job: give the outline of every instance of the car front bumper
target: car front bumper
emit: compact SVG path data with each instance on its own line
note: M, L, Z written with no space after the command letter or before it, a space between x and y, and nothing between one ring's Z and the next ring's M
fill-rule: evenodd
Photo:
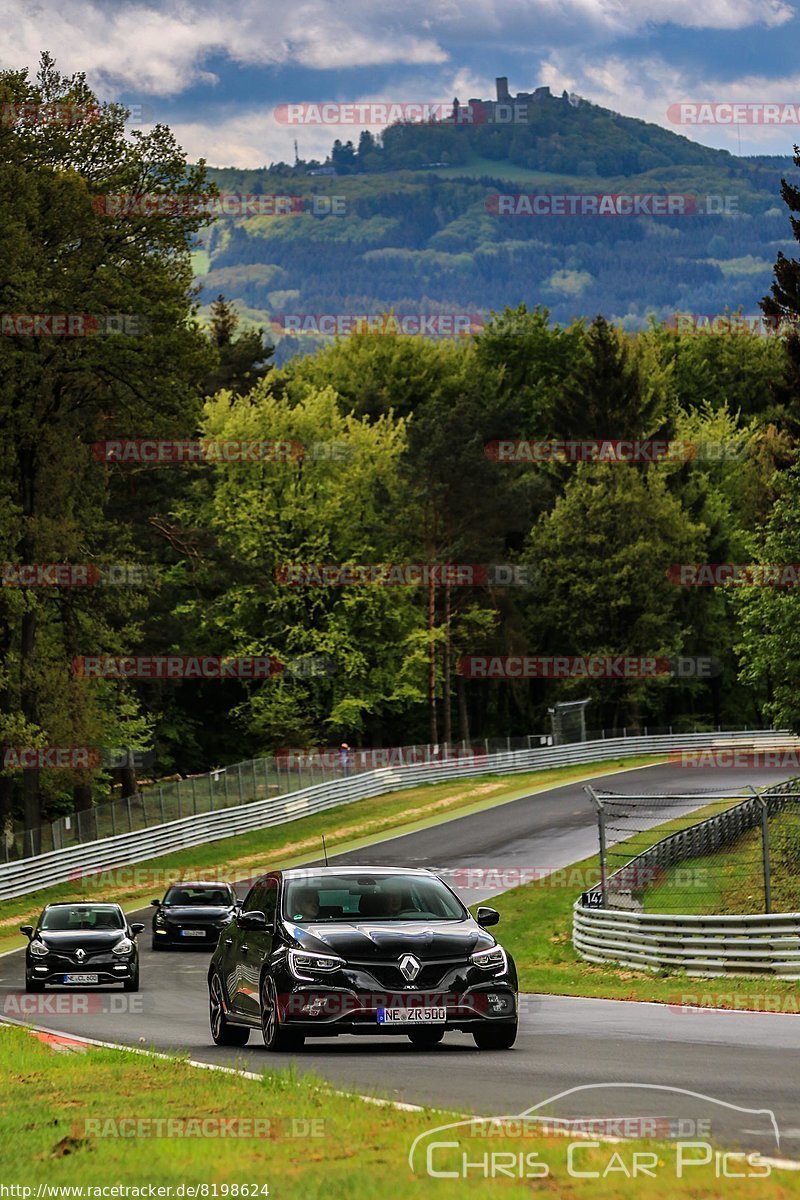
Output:
M90 987L129 981L135 978L138 972L138 958L134 956L130 958L109 962L104 958L102 962L89 961L83 964L63 960L40 962L34 961L26 964L26 974L28 981L35 983L73 987L85 986ZM67 977L96 976L96 981L88 981L84 983L67 983Z
M498 1022L506 1023L518 1020L518 998L516 987L505 980L494 979L479 987L472 987L459 992L436 990L426 992L407 989L390 991L370 990L301 984L277 993L282 1025L306 1036L333 1036L339 1033L362 1034L406 1034L420 1028L469 1031ZM444 1009L446 1019L387 1022L378 1019L381 1009Z

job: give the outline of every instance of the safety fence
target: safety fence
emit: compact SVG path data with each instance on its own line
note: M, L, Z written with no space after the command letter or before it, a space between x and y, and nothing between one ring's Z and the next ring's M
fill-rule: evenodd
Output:
M573 944L582 957L594 963L608 962L641 969L679 969L695 975L770 974L785 978L800 977L800 918L797 883L800 864L800 780L795 777L735 803L729 798L712 799L708 796L636 797L595 793L601 815L601 884L584 893L573 909ZM627 855L637 836L648 836L643 823L655 800L678 805L708 803L724 805L720 812L664 836L610 875L607 871L609 849L603 843L625 824L620 814L637 810L637 831L623 844ZM686 909L690 898L712 908L702 914L676 910L676 899ZM747 911L732 913L733 895ZM773 906L790 910L773 913Z
M400 789L454 778L534 772L557 767L605 762L633 756L658 756L685 749L735 750L768 745L777 737L774 731L743 731L736 733L703 733L630 737L464 757L373 770L319 782L279 795L265 795L255 769L244 802L185 816L151 826L121 830L111 836L69 846L0 866L0 898L26 894L49 884L63 882L242 833L296 820L337 806Z

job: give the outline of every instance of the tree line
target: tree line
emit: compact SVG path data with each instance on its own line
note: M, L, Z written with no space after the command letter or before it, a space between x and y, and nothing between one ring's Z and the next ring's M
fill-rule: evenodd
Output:
M166 127L125 135L123 108L105 104L93 121L67 127L33 118L0 127L0 314L90 314L92 336L62 336L15 321L0 342L0 497L3 585L0 589L0 826L30 826L107 797L112 783L132 792L141 780L103 760L63 766L18 765L9 749L63 747L126 748L154 754L154 774L194 772L290 746L462 741L548 730L548 710L557 701L588 697L593 728L783 723L798 727L796 588L688 587L675 584L675 564L800 561L800 480L796 468L800 355L796 336L692 335L659 326L628 335L603 317L559 325L544 307L503 307L477 336L450 341L398 335L388 320L277 368L263 330L242 330L232 304L219 295L207 327L198 318L190 255L204 221L194 203L213 189L203 163L191 165ZM712 673L661 672L656 678L480 678L465 672L464 660L590 657L714 662ZM264 679L93 677L86 661L138 657L271 659L281 667ZM656 460L604 462L498 456L497 443L583 443L586 439L659 443L696 449ZM0 104L97 106L83 76L63 77L46 56L38 74L0 73ZM470 578L419 583L299 583L289 567L479 567ZM797 263L779 255L768 312L797 313ZM107 214L98 198L143 193L177 197L171 210ZM201 456L144 456L143 443L207 447ZM272 457L209 455L208 447L283 447ZM92 569L48 579L47 564ZM793 213L800 211L799 193L787 183L783 198ZM139 446L133 457L107 447Z

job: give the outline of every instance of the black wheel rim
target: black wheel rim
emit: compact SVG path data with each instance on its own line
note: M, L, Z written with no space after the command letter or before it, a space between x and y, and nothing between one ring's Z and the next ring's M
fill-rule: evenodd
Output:
M212 1035L216 1041L221 1035L224 1021L224 1017L221 992L218 978L214 976L211 986L210 993L210 1019Z
M274 986L271 979L266 978L262 984L261 1013L263 1036L266 1045L270 1046L274 1043L277 1027L277 1008L274 995Z

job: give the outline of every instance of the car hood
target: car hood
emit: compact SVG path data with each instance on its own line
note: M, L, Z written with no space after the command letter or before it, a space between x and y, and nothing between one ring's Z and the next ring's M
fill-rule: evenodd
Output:
M232 914L234 906L226 905L192 905L182 906L163 906L159 911L168 920L178 921L189 920L202 922L221 919Z
M456 922L431 923L410 921L388 922L372 922L367 920L350 922L326 922L300 926L293 923L287 923L287 930L303 949L322 953L334 952L349 960L378 960L395 958L405 953L415 954L420 960L452 958L466 958L477 949L493 945L495 940L471 920Z
M36 940L40 940L52 950L56 952L72 952L80 948L92 952L110 948L127 935L126 930L114 930L90 931L40 931L36 936Z

